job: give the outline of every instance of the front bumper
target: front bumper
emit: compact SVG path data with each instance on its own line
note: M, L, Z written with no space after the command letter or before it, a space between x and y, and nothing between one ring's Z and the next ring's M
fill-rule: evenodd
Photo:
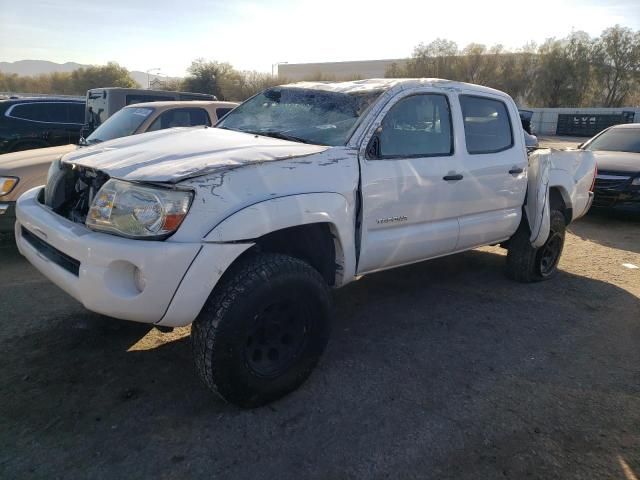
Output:
M83 225L72 222L56 214L36 200L42 186L23 193L17 202L15 232L18 249L39 271L90 310L112 317L145 323L156 323L169 326L187 325L195 319L211 291L230 263L252 244L212 244L133 240L91 231Z
M0 233L4 233L13 232L16 218L15 215L15 202L0 202Z

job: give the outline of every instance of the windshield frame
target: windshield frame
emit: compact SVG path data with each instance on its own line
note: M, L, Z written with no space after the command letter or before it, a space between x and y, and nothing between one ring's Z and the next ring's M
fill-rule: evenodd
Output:
M214 127L243 133L247 133L256 135L269 136L269 130L265 130L263 133L252 131L247 131L236 128L232 128L221 125L235 112L242 114L241 108L246 104L250 102L257 97L272 89L296 89L303 91L325 93L329 95L363 96L366 95L373 97L369 105L364 109L351 126L345 135L344 142L337 145L317 143L315 141L303 139L295 140L292 137L291 141L329 147L334 147L347 146L362 123L372 109L384 95L388 90L387 88L378 88L369 90L365 92L350 93L309 87L299 87L285 84L271 87L254 94L217 121ZM271 138L279 138L275 136Z
M139 132L145 123L152 121L157 117L155 115L157 108L150 106L139 106L133 105L122 108L113 114L113 115L108 118L91 133L88 137L84 139L83 145L93 145L104 142L133 135ZM125 135L116 136L106 139L94 138L93 141L90 141L93 136L102 128L107 126L115 120L117 120L117 116L128 111L137 110L141 109L150 111L135 128L129 133Z

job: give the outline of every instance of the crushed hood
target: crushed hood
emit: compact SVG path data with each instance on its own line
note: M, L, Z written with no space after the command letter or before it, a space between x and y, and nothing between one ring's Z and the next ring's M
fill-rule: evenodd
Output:
M593 152L599 171L606 171L630 173L631 174L640 173L640 153L605 151L595 151Z
M91 146L69 154L62 161L102 171L114 178L126 180L176 183L182 180L245 165L293 158L321 152L329 148L325 146L312 145L216 128L176 128L126 137Z

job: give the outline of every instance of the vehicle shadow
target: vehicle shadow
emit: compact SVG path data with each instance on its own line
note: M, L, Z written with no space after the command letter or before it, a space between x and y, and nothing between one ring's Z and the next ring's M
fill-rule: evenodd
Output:
M639 440L629 427L640 424L638 324L639 299L612 284L563 272L553 281L526 285L512 282L503 277L504 255L484 249L371 275L336 292L332 340L317 370L299 390L266 408L242 411L217 399L200 382L194 373L187 328L164 334L148 326L120 322L92 314L73 313L67 322L84 321L84 328L65 328L59 318L51 327L1 341L3 364L0 376L0 477L17 478L29 474L42 477L125 478L199 476L236 478L368 478L391 475L400 478L496 478L508 470L516 479L534 471L550 478L573 470L584 443L597 454L600 469L607 455ZM632 454L627 460L632 469L640 469L640 458Z
M568 230L582 239L592 241L601 245L636 253L640 253L640 207L636 208L619 209L611 208L592 208L587 215L571 225Z

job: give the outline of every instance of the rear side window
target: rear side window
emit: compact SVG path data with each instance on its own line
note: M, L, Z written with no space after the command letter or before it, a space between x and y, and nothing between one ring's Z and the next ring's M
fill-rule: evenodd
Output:
M184 108L166 111L159 116L152 124L147 131L152 131L177 127L187 127L205 125L211 125L209 117L206 111L200 108Z
M11 110L9 115L12 117L39 122L58 123L71 123L84 124L84 106L81 104L77 104L69 102L53 102L49 103L45 102L35 103L16 104Z
M467 151L471 154L496 153L511 148L513 144L513 137L511 123L506 105L501 101L484 97L461 95L460 100L463 116Z

